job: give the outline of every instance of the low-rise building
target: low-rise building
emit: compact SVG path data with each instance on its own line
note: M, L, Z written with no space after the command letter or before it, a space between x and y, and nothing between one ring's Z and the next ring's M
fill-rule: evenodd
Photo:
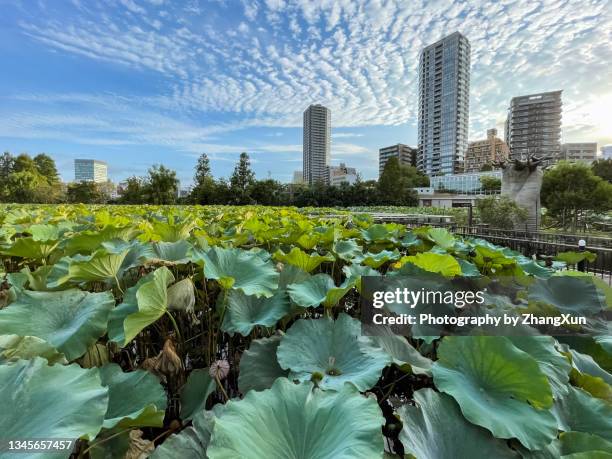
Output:
M356 169L351 167L347 167L344 163L340 163L339 166L329 166L327 169L327 178L326 183L332 186L338 186L343 183L353 184L358 180L358 175Z
M385 166L388 160L392 157L397 157L399 162L401 165L416 166L416 161L417 149L400 143L395 145L390 146L379 149L379 178L382 174Z
M597 142L584 142L582 143L566 143L562 144L559 159L574 162L583 162L589 164L597 160Z
M500 180L502 179L502 172L499 170L492 170L494 171L476 172L457 174L450 174L430 177L430 187L437 192L471 193L478 193L481 189L481 178L486 176L496 178Z
M489 129L487 132L487 138L482 140L473 141L468 144L468 148L466 152L464 164L464 172L479 172L483 167L487 165L491 166L498 162L507 160L509 156L510 152L509 148L503 140L497 137L497 129Z

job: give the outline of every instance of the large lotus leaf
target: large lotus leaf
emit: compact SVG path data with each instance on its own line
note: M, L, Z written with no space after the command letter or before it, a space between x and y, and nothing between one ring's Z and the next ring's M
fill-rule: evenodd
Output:
M608 459L612 457L612 442L605 440L599 436L582 432L564 432L559 435L560 443L560 453L562 457L576 459L589 459L606 458Z
M342 270L345 275L348 282L354 283L356 289L361 293L362 285L361 278L365 276L376 277L381 276L381 273L367 266L363 266L355 264L343 266Z
M193 426L185 428L179 433L169 437L157 448L156 448L150 459L208 459L206 451L209 443L216 417L212 411L202 411L195 414L193 418Z
M525 273L542 278L546 278L550 277L553 273L553 271L541 265L533 260L529 259L525 261L519 261L519 266Z
M138 280L138 282L133 286L127 289L123 297L123 302L114 308L109 315L108 328L108 335L109 339L122 345L126 344L124 326L124 320L129 315L138 312L138 301L136 295L137 292L142 285L147 284L154 281L154 272L152 272Z
M547 279L538 279L529 287L529 302L540 302L553 306L561 312L581 316L595 314L605 309L606 301L604 294L597 289L594 283L587 277L565 276L554 276Z
M316 307L322 304L326 307L331 307L337 304L344 295L354 286L354 279L349 279L339 287L336 287L332 277L324 273L319 273L308 278L301 282L288 285L287 290L292 301L299 306L304 307Z
M40 265L36 270L32 272L27 266L20 271L22 273L27 277L28 290L41 291L47 291L51 290L47 285L49 281L48 278L53 270L54 266L52 265Z
M332 248L332 252L339 258L346 261L350 261L354 258L362 253L362 247L358 245L354 239L349 239L347 240L341 240L335 243Z
M31 360L20 360L14 363L0 366L0 404L3 408L3 413L0 417L0 436L4 439L73 439L82 438L93 439L101 429L108 402L108 389L102 386L98 369L83 369L75 364L66 366L60 365L49 366L45 359L35 358ZM66 458L66 453L36 453L29 450L27 458Z
M23 237L15 240L15 242L9 247L4 249L0 249L0 253L4 255L36 260L43 260L50 256L58 246L59 242L57 241L38 241L30 237L24 238Z
M541 371L547 376L555 398L566 394L568 389L569 373L571 369L571 365L568 359L557 350L555 346L555 341L552 337L546 336L514 336L508 337L514 345L534 358L538 363Z
M398 253L397 249L392 251L387 250L383 250L377 253L372 253L368 252L355 258L355 262L376 269L383 265L385 262L397 260L400 256L399 251Z
M372 347L366 337L362 337L360 322L344 313L335 321L328 317L314 320L302 319L293 324L281 341L277 351L278 362L282 368L291 370L290 379L310 380L316 372L315 379L320 379L319 386L324 389L339 390L346 382L350 382L360 390L366 390L374 386L380 377L383 368L391 362L390 356L382 349Z
M181 419L185 422L191 419L197 413L204 410L208 398L216 389L216 381L210 376L208 367L203 369L195 369L190 373L186 383L181 389L180 395L181 405L181 409L180 413Z
M580 353L572 349L569 350L573 367L581 373L588 374L601 379L607 384L612 385L612 375L601 367L590 355Z
M460 266L462 274L462 276L467 277L478 277L481 275L477 267L472 263L463 259L458 258L457 260Z
M100 230L82 231L74 235L65 242L65 251L67 255L71 256L77 253L84 254L89 254L97 250L105 242L115 240L122 240L126 241L131 240L137 235L138 231L130 226L119 227L111 226L107 226Z
M155 239L167 242L174 242L187 239L189 238L191 230L196 227L196 223L191 219L187 219L180 221L176 221L172 218L169 218L167 222L157 221L152 222L153 232Z
M445 228L430 228L427 233L427 237L438 246L445 250L448 250L454 247L455 239L453 235L448 232Z
M265 458L368 459L382 456L384 448L381 427L384 421L376 400L365 397L349 386L342 387L339 392L327 392L314 389L311 383L297 385L284 378L279 378L271 388L261 392L249 391L243 400L228 402L222 415L215 421L211 440L207 452L210 459Z
M291 311L291 306L288 295L283 291L279 291L273 296L268 298L264 297L248 296L241 291L237 290L231 290L228 294L228 302L222 326L222 330L231 334L238 333L244 336L248 336L256 325L260 325L266 327L272 327L282 318Z
M600 278L593 274L579 271L569 270L565 270L553 273L554 276L565 276L586 277L590 279L596 286L600 290L603 292L606 298L606 304L608 309L612 309L612 287L606 282Z
M131 372L123 372L119 365L112 363L100 368L100 376L103 385L108 387L109 399L103 427L109 429L117 426L121 428L146 426L155 427L162 427L167 401L166 394L157 377L145 370L135 370Z
M168 311L168 297L167 288L174 280L174 276L167 267L159 267L153 274L149 281L141 284L136 293L136 298L138 311L130 314L125 317L123 324L125 336L124 344L131 341L138 333L148 326L156 321Z
M33 240L38 241L57 241L60 237L60 227L55 225L47 224L35 224L28 228L27 232L32 235Z
M225 290L234 289L241 290L247 295L265 296L269 297L273 295L278 286L279 276L271 262L265 261L256 253L234 248L226 249L219 247L214 247L203 255L205 277L212 279L216 279Z
M60 364L68 364L65 356L48 343L40 338L32 336L4 335L0 335L0 364L6 363L6 361L12 361L22 359L27 360L36 357L41 357L47 360L51 364L59 363Z
M402 406L398 411L403 427L399 437L404 447L404 452L419 458L427 459L442 458L511 458L518 456L505 443L495 438L486 430L468 422L463 416L458 406L451 396L436 392L428 388L414 392L415 406L409 405Z
M434 362L433 371L434 381L438 389L453 396L460 406L465 417L474 424L487 428L498 438L516 438L529 449L539 449L551 442L556 435L556 424L553 414L545 408L552 407L552 393L547 379L540 369L536 360L513 345L511 341L504 337L488 336L464 336L462 337L444 337L438 349L438 361Z
M188 264L191 260L190 253L192 246L190 243L184 240L180 240L175 242L159 242L151 244L151 255L145 260L149 263L159 261L171 264Z
M89 347L100 337L106 333L108 318L109 314L115 303L113 296L110 292L93 293L73 289L57 292L42 292L22 291L10 306L0 310L0 328L4 334L15 334L21 336L35 336L44 340L64 354L70 360L76 359L85 353Z
M274 253L274 259L281 262L295 266L306 272L310 273L322 263L328 261L334 261L334 257L330 254L323 256L316 253L309 254L294 246L287 255L281 249Z
M363 239L369 243L380 242L395 242L394 232L389 229L387 225L381 224L374 224L365 230L361 230L361 235Z
M433 362L429 359L423 356L402 336L394 334L388 327L376 327L377 336L370 336L370 340L373 346L379 347L387 353L392 359L394 364L400 367L408 369L417 374L423 374L431 376L431 369Z
M104 248L97 251L89 257L79 257L72 260L69 265L67 274L53 282L49 283L50 288L58 287L68 281L75 282L87 282L94 281L113 282L118 283L123 262L129 251L128 250L118 253L109 253Z
M575 431L595 434L607 440L612 442L612 404L603 400L590 396L587 392L570 386L567 395L555 402L555 406L553 411L558 422L559 429L566 432Z
M259 391L270 388L276 379L280 377L287 377L290 372L280 367L277 358L277 350L282 337L281 335L275 335L269 338L264 338L252 341L249 348L242 355L240 361L240 369L238 381L238 387L243 394L251 390L257 390Z
M404 256L393 266L399 268L405 264L410 263L426 271L441 274L448 277L461 275L461 267L455 258L448 254L441 254L430 252L423 253L419 253L413 256Z

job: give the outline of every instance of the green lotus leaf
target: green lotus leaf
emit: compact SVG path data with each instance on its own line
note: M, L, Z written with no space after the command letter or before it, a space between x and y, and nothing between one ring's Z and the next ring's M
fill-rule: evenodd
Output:
M378 335L369 337L373 346L378 347L385 351L392 359L393 363L398 366L403 368L408 367L413 373L431 376L431 369L433 362L429 359L423 356L402 336L396 335L387 327L376 327Z
M150 263L158 261L164 262L175 265L190 263L191 259L190 254L193 246L188 242L183 240L172 242L164 242L162 241L151 244L151 252L147 257L146 261Z
M457 261L459 263L461 270L462 276L471 277L478 277L481 275L477 267L472 263L463 259L458 258Z
M216 279L225 290L234 289L241 290L247 295L252 295L269 297L273 295L278 286L279 276L271 262L265 261L255 253L236 248L226 249L219 247L214 247L203 255L205 278Z
M580 316L586 316L595 314L605 309L606 301L604 294L598 290L589 277L561 276L554 276L547 279L536 279L534 283L529 287L529 302L540 302L554 307L562 313L568 313Z
M572 349L569 349L572 365L577 371L584 374L588 374L601 379L608 384L612 386L612 375L601 367L590 355L580 353Z
M69 264L68 271L66 275L48 284L49 288L55 288L69 281L78 283L83 282L97 281L108 282L118 284L123 262L128 253L128 250L118 253L109 253L104 248L97 251L89 257L81 257L73 259Z
M250 390L255 390L259 391L270 388L276 379L288 376L289 372L280 367L277 358L277 350L282 337L281 335L275 335L269 338L264 338L252 341L249 348L242 355L240 361L240 369L238 381L238 386L243 395Z
M316 233L312 234L307 234L305 233L300 236L295 242L300 245L303 249L309 250L313 249L321 239L321 235Z
M387 250L383 250L377 253L372 253L368 252L355 258L355 262L368 266L372 268L377 269L385 263L389 261L397 260L400 256L399 252L396 249L392 251Z
M304 307L318 307L321 303L326 307L331 307L337 304L342 297L352 288L353 284L352 280L339 287L336 286L332 278L327 274L322 273L311 276L303 282L288 285L287 290L292 301L299 306Z
M612 457L612 442L605 440L599 436L582 432L564 432L559 435L560 445L560 455L565 458L571 457L573 459L587 459L608 458Z
M383 368L392 362L390 356L382 349L372 347L367 338L361 336L361 323L342 312L336 321L328 317L314 320L304 318L294 323L281 341L277 351L277 356L280 366L291 371L289 378L304 381L310 380L316 372L321 379L318 385L324 389L339 390L347 381L363 391L373 387L380 377Z
M556 401L553 411L558 422L559 429L567 432L574 431L595 434L612 443L612 404L604 400L593 397L583 390L569 386L567 396Z
M156 239L167 242L175 242L188 239L192 230L198 225L190 218L182 220L169 217L167 222L159 221L152 221L153 235L158 237Z
M73 289L57 292L42 292L22 291L14 302L0 311L0 328L4 334L15 334L21 336L35 336L44 340L61 352L70 360L74 360L84 354L91 345L106 332L108 317L115 303L113 296L110 292L93 293Z
M427 238L436 244L436 245L445 250L452 249L456 241L453 235L448 232L445 228L430 228L427 232Z
M612 309L612 287L606 282L600 278L593 274L579 271L569 270L562 271L558 271L553 274L555 276L567 276L582 277L586 277L592 281L600 291L604 293L606 300L606 304L608 309Z
M151 459L174 459L178 458L185 459L208 459L206 451L209 443L216 417L212 411L202 411L195 414L193 418L193 425L184 429L179 433L169 437L150 455Z
M556 349L554 338L547 336L510 336L508 338L515 346L528 354L538 362L541 371L547 376L555 398L566 394L568 389L569 375L571 368L569 360Z
M52 254L59 245L59 241L39 241L35 240L31 237L22 237L15 240L15 242L9 247L4 249L0 248L0 254L17 257L35 260L44 260Z
M277 322L291 311L291 306L288 295L283 291L279 291L273 296L268 298L264 297L248 296L241 291L237 290L231 290L228 294L228 301L222 326L222 330L231 334L238 333L244 336L248 336L256 325L260 325L266 327L273 327Z
M525 273L542 278L546 278L550 277L553 273L553 271L541 265L535 261L530 259L524 262L519 262L519 266Z
M389 230L388 226L384 224L374 224L365 230L361 229L361 235L364 240L369 243L380 242L394 242L395 240L393 231Z
M211 378L207 368L198 368L190 373L186 383L181 389L181 419L185 422L192 418L197 413L204 410L206 406L206 401L210 395L217 389L217 384L215 380Z
M38 241L57 241L60 237L60 229L57 225L43 224L35 224L28 228L27 232L32 235L33 240Z
M565 252L560 252L555 256L555 260L564 262L569 265L575 265L580 262L585 260L589 262L594 262L598 255L588 251L581 252L569 251Z
M49 291L50 289L47 285L49 281L48 278L53 270L54 266L50 265L40 265L33 273L27 266L20 271L22 273L27 277L28 289L36 291Z
M138 311L130 314L125 317L123 324L125 337L124 344L130 341L142 330L156 321L168 311L168 297L167 288L174 280L174 276L167 267L160 267L152 273L150 280L141 284L136 292L136 300Z
M507 255L498 247L481 240L478 240L478 244L474 248L475 255L471 261L478 267L480 271L499 275L508 275L517 274L518 265L516 259L509 254ZM518 272L522 272L520 268Z
M330 254L323 256L316 253L309 254L294 246L287 255L281 249L274 253L274 258L275 260L295 266L308 273L312 272L315 269L322 263L328 261L334 261L334 257Z
M168 309L173 310L178 310L192 312L194 311L196 299L195 296L195 286L190 278L186 278L169 287L167 292L168 298Z
M57 364L68 364L65 356L47 342L37 337L33 336L0 335L0 364L21 359L27 360L36 357L41 357L47 360L50 365Z
M279 378L271 388L261 392L249 391L243 400L228 402L222 415L215 421L211 440L206 452L210 459L259 458L368 459L382 457L384 449L381 428L384 421L376 400L365 397L349 386L344 387L338 392L327 392L314 389L311 383L297 385L284 378Z
M135 370L131 372L123 372L119 365L113 363L100 367L100 376L103 385L108 387L109 399L103 427L109 429L116 427L122 428L133 427L162 427L164 418L167 401L166 394L157 377L145 370Z
M299 268L291 265L285 265L280 273L279 280L279 290L286 290L288 285L295 283L300 283L310 278L312 276L307 273L303 271Z
M487 428L498 438L516 438L528 449L540 449L552 441L556 434L556 422L551 412L547 410L552 404L552 392L546 376L542 373L536 360L513 345L511 341L504 337L488 336L463 336L461 337L444 337L438 349L438 358L433 367L434 382L438 389L453 396L458 403L465 417L474 424Z
M12 408L4 410L0 420L0 431L3 439L75 439L80 438L93 439L101 429L108 402L108 389L102 386L98 369L83 369L76 365L48 365L46 359L35 358L31 360L22 360L6 365L0 365L0 406ZM66 458L66 452L53 452L37 453L29 450L27 458Z
M393 266L400 269L405 263L410 263L426 271L441 274L448 277L461 275L461 267L455 258L448 254L439 254L431 252L427 252L423 253L419 253L413 256L404 256Z
M128 241L133 239L138 234L137 230L130 226L117 227L110 225L100 230L91 230L81 231L71 237L66 241L64 249L67 255L71 256L78 253L83 254L89 254L99 249L103 243L114 240L119 240Z
M505 443L495 438L486 430L468 422L463 416L456 402L449 395L438 393L431 389L426 388L414 392L415 406L405 405L398 409L398 413L403 425L399 438L403 445L405 452L419 458L513 458L518 456Z
M129 315L138 312L138 301L136 294L140 287L143 285L154 281L154 274L152 272L138 280L138 282L133 286L127 289L123 297L123 302L114 308L109 315L108 328L108 336L111 341L118 343L123 346L129 342L125 340L124 320Z
M210 376L208 367L203 369L195 369L190 373L186 383L181 389L180 394L181 406L180 417L184 422L193 418L196 413L204 410L208 398L216 389L216 381Z
M369 267L355 264L343 266L342 270L346 277L346 282L354 283L357 291L361 293L362 285L361 279L365 276L376 277L381 276L381 273Z
M580 372L572 368L570 375L570 380L572 385L584 390L594 397L606 400L612 403L612 387L601 378Z
M332 248L332 252L340 259L347 261L350 261L354 258L361 255L363 248L353 239L346 240L341 240L335 243Z

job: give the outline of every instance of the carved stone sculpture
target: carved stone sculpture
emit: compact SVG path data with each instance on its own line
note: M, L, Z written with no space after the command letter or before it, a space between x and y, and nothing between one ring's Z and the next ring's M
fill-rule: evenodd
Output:
M527 210L528 214L526 222L522 223L515 223L515 230L519 230L531 232L538 231L540 224L540 214L541 210L540 199L540 192L542 184L543 175L543 171L540 166L551 158L540 158L532 156L525 161L515 160L509 163L503 162L498 164L502 169L502 181L501 194L509 197L519 205Z

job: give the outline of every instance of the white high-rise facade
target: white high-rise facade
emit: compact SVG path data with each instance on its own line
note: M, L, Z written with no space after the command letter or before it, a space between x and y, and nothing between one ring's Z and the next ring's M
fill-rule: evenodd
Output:
M312 184L316 182L326 182L328 167L330 165L331 135L331 111L327 108L319 104L311 105L304 111L303 118L303 172L304 182L308 184Z
M98 183L102 183L108 181L107 170L107 164L103 161L88 159L75 159L74 166L75 164L75 182L79 182L88 181Z
M429 176L462 172L464 157L468 144L470 65L470 44L467 38L458 31L422 49L419 64L419 110L417 167Z

